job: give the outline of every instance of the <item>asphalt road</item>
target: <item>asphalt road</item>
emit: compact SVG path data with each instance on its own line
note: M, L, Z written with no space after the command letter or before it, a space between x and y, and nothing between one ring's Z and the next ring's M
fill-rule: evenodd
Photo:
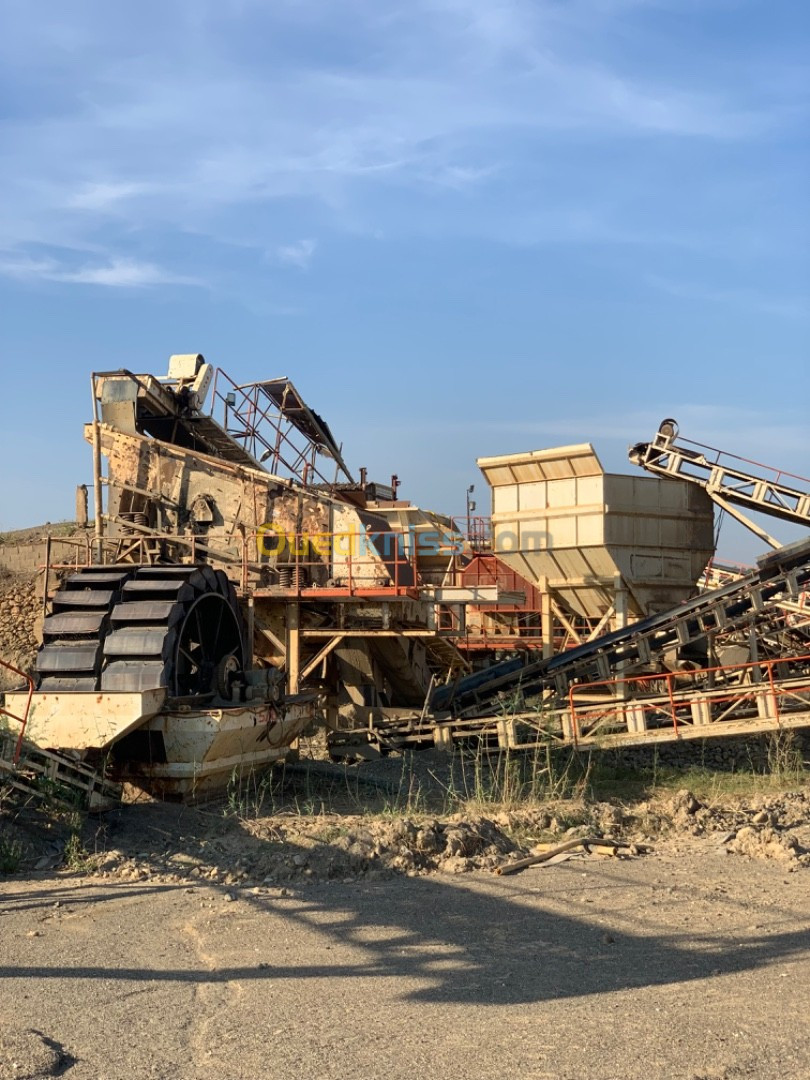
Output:
M120 884L52 875L0 883L0 1077L37 1077L52 1069L72 1080L291 1078L302 1080L402 1080L434 1076L438 1080L686 1078L690 1080L806 1080L810 1075L810 872L722 854L714 843L697 841L626 862L594 859L535 869L507 879L484 875L414 877L237 890L212 885Z

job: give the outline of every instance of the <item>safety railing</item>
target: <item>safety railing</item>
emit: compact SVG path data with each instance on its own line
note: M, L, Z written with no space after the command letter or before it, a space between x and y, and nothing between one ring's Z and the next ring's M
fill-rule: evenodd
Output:
M320 447L297 431L303 445L299 447L291 436L294 426L274 404L270 398L261 394L260 384L239 385L221 369L216 369L211 396L211 416L216 419L215 412L219 411L222 425L226 432L260 463L267 462L268 471L279 476L285 471L305 486L316 484L333 485L336 477L329 478L317 467L316 460Z
M163 532L106 514L104 522L121 528L120 534L105 533L102 543L102 562L149 563L183 558L191 563L202 562L222 563L243 591L269 584L295 593L321 586L352 592L365 589L390 589L393 593L412 592L421 584L419 573L419 549L407 550L401 533L390 531L287 532L271 525L252 531L241 529L229 540L210 540L203 535ZM92 540L81 548L83 556L68 563L49 562L46 574L89 566L94 556Z
M521 648L542 649L544 642L539 612L537 616L538 621L534 624L505 622L500 624L495 617L491 617L485 622L467 620L465 631L456 642L458 649L473 651L486 651Z
M714 560L710 560L698 582L698 587L704 591L719 588L751 573L754 567L745 564L733 562L718 562Z
M248 587L251 573L259 574L262 568L261 563L251 556L250 534L240 530L231 540L217 543L203 535L161 531L111 515L104 515L105 524L118 526L122 532L115 534L105 533L102 539L101 562L148 564L158 561L186 559L192 563L211 561L231 567L234 580L238 572L239 584L244 590ZM179 549L180 554L171 551L172 547ZM62 569L53 565L51 569Z
M696 482L705 488L715 500L723 499L789 520L805 524L810 520L810 480L797 474L782 470L691 440L679 438L675 421L665 421L652 442L631 448L631 460L652 471Z
M491 517L485 516L464 515L451 517L451 523L453 530L463 538L474 552L492 550L492 522Z
M791 715L807 712L810 725L810 655L699 669L689 672L670 672L571 685L568 695L570 732L573 743L620 731L635 734L669 729L676 738L688 728L693 736L699 728L707 735L723 723L757 721L759 725L770 722L777 730Z
M771 484L793 487L800 485L810 489L810 478L784 470L695 441L677 435L677 441L670 446L676 452L685 447L690 449L696 461L700 457L704 458L709 465L713 465L731 473L736 473L742 480L759 479Z
M497 613L486 617L487 621L479 621L480 611L467 616L465 630L457 644L460 649L483 650L520 649L542 649L546 644L542 626L542 613L538 611L525 611L516 616L504 615L504 621L498 621ZM549 655L556 655L580 644L581 639L573 639L567 630L558 626L555 620L550 640ZM451 629L450 625L443 625L441 629Z
M389 531L286 532L280 527L269 525L252 535L260 558L264 575L272 575L268 584L286 592L311 594L315 589L352 594L367 591L389 591L392 595L415 594L420 584L417 554L406 551L401 532Z
M454 606L440 607L439 615L441 629L458 634L457 647L471 651L519 648L541 648L543 644L543 625L540 590L499 560L491 551L478 551L470 558L468 554L455 551L444 573L442 583L471 591L496 588L501 601L494 603L469 599L463 619Z
M16 765L20 758L29 716L35 685L31 676L6 661L0 660L0 668L17 676L27 687L27 695L22 715L17 715L0 703L0 717L20 725L19 732L16 741L12 759L12 763Z
M540 592L533 588L530 583L521 578L510 568L491 553L478 553L470 559L455 551L455 559L451 571L455 578L455 584L473 587L483 587L496 585L505 592L523 594L514 607L521 607L536 600L535 606L539 607ZM528 593L535 594L529 597Z

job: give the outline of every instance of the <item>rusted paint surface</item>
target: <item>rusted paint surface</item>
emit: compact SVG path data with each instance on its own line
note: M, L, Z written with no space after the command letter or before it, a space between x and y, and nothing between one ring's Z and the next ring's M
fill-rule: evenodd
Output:
M146 726L147 730L160 733L163 738L167 761L132 764L127 770L127 778L145 781L153 793L174 796L196 795L224 788L235 773L242 776L284 757L292 744L313 722L314 702L289 704L278 715L264 704L255 707L200 711L192 713L167 712L153 718Z

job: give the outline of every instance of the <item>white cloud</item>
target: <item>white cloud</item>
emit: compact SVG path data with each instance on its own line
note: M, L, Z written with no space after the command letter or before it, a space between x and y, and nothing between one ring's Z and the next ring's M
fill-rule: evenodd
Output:
M145 287L159 285L177 285L198 286L203 284L200 279L184 275L179 275L151 263L122 258L113 260L107 266L89 266L73 271L64 272L57 280L82 284L98 285L110 287Z
M303 270L307 269L317 246L315 241L311 239L303 239L293 243L277 247L275 254L278 260L282 263Z
M0 275L23 280L41 280L73 284L95 285L118 288L140 288L161 285L176 285L199 286L204 284L200 279L174 273L152 263L123 258L113 259L105 265L88 265L70 270L53 258L32 258L28 256L11 254L0 258Z
M88 182L82 184L79 190L67 199L67 206L74 209L103 212L119 207L123 203L139 195L149 194L150 185L131 182Z
M282 203L294 199L304 221L314 213L333 228L389 235L423 228L420 200L485 200L490 185L519 183L526 194L542 173L539 201L550 217L580 223L574 229L556 228L562 239L623 243L627 236L662 234L663 215L650 229L633 224L638 193L647 194L658 178L621 172L623 203L610 206L607 184L584 184L577 170L598 178L600 157L615 147L749 141L796 119L796 93L775 90L773 81L741 69L739 78L715 64L691 63L689 76L657 71L654 55L643 65L621 50L621 30L637 7L677 7L672 0L347 0L346 12L325 0L297 0L268 6L255 0L169 4L161 10L156 30L147 17L125 17L114 7L87 0L77 15L54 17L40 40L31 8L20 3L0 56L21 78L40 79L47 88L52 71L59 72L54 97L35 102L33 117L8 124L0 154L0 229L7 243L35 258L35 244L64 250L67 265L93 250L100 262L53 279L97 284L189 283L189 277L111 255L149 250L149 240L181 234L267 248L267 234L258 236L251 220L257 206L282 214ZM520 200L455 214L436 213L436 227L516 243L532 240ZM315 247L309 239L280 246L276 259L302 269L311 262ZM333 33L337 45L328 63L320 58L313 30ZM255 39L277 44L278 57L251 48Z

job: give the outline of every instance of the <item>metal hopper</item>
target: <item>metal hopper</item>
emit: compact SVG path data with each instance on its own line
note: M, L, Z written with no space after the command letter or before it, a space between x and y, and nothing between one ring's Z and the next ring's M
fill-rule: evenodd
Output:
M606 473L590 443L503 456L480 458L477 462L492 489L493 550L502 561L565 604L573 613L588 619L601 619L611 612L637 618L669 609L694 593L696 581L713 552L713 506L705 492L686 482Z

